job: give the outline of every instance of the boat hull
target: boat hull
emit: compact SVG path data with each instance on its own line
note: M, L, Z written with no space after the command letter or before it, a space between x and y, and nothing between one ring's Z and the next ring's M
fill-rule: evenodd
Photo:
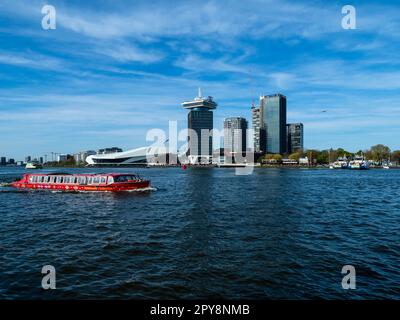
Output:
M150 185L150 181L141 181L141 182L111 185L103 186L79 185L70 185L54 184L32 183L25 183L15 182L11 184L12 187L20 189L45 190L73 192L89 191L96 192L111 192L130 191L144 189L148 188Z

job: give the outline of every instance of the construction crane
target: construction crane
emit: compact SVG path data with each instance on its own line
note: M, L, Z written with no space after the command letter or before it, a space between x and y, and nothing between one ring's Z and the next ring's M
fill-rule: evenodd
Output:
M49 152L46 152L46 158L47 160L47 155L50 154L51 154L51 158L52 162L54 162L54 158L58 156L56 155L60 155L60 153L51 151L47 151Z

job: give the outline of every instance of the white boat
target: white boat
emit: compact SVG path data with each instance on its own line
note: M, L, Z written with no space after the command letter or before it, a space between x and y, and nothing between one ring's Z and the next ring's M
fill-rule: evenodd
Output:
M338 158L337 161L336 161L330 165L330 169L345 169L349 168L349 164L347 160L347 158L343 157L345 158Z
M41 169L42 167L42 165L37 162L33 161L35 162L28 162L25 167L25 169Z
M356 156L353 160L349 162L349 165L350 169L360 170L364 170L369 169L369 165L368 161L365 160L363 156Z

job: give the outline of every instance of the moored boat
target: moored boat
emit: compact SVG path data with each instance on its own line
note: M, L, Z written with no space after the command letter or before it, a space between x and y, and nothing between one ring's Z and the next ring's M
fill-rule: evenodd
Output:
M150 181L141 178L135 174L108 173L96 174L79 174L57 173L52 173L48 174L25 174L21 180L13 182L10 186L20 189L52 190L55 191L101 191L105 192L128 191L148 188L150 185Z
M25 167L27 169L41 169L44 167L41 164L35 161L31 162L28 162Z
M330 165L330 169L348 169L349 167L349 162L348 164L347 158L343 157L344 158L338 158L337 161L336 161Z
M349 164L350 169L361 170L365 170L369 169L369 165L368 161L365 160L363 156L357 156L353 159L355 160L350 161Z

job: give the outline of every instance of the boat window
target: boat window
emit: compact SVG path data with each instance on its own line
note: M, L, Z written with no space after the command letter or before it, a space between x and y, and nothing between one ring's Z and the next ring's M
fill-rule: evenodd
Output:
M70 183L70 177L65 177L64 182L68 184Z
M56 180L56 183L61 183L62 181L62 177L60 176L58 176Z
M98 184L100 180L100 177L94 177L93 179L93 183L96 184Z
M110 184L114 183L114 180L112 176L109 176L108 179L108 184Z
M90 177L88 179L88 184L92 184L92 179L94 178Z
M33 180L32 180L35 184L37 180L37 176L33 176Z
M29 182L33 182L33 176L30 176L29 178Z
M43 176L39 176L37 182L42 183L43 181L44 176L43 178Z
M79 184L86 184L87 182L87 178L84 176L80 176L79 179Z
M115 182L126 182L134 180L137 180L137 177L134 175L124 175L122 176L118 176L114 178Z
M106 177L102 176L101 179L101 183L106 183Z
M47 183L49 182L50 178L49 176L45 176L44 178L44 182Z
M73 182L72 183L76 184L78 181L78 177L73 177Z

